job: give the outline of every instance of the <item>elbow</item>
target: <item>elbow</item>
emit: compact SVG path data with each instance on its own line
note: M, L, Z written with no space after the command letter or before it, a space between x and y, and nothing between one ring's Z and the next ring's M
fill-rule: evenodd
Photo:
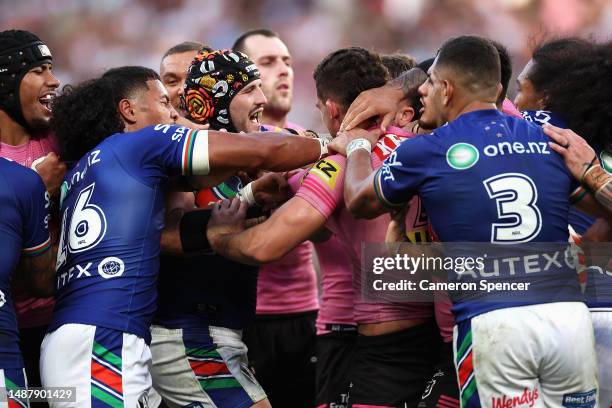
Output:
M254 239L251 243L244 251L243 255L251 261L251 263L258 265L266 264L280 260L288 251L284 251L283 248L273 244L269 241L264 239Z
M260 265L269 263L277 261L281 259L285 255L277 251L270 250L269 248L264 247L260 247L252 252L250 257L255 264Z
M375 209L371 202L364 197L359 195L349 195L345 197L346 205L350 213L357 219L370 219L375 218L378 214Z

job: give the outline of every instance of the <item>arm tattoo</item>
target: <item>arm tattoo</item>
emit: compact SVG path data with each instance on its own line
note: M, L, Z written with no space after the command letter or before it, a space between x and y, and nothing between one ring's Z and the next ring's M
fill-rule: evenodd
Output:
M595 197L607 210L612 212L612 176L606 172L599 166L598 166L585 175L584 182L591 190L595 192Z

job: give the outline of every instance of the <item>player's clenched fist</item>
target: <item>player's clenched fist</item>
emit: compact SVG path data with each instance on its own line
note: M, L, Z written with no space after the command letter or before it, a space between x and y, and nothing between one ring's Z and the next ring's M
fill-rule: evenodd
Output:
M219 238L225 235L239 233L245 229L245 220L248 207L247 203L235 197L233 200L224 200L214 205L212 209L212 214L207 226L207 237L212 248L217 252L220 239Z
M66 170L66 166L55 153L51 152L44 157L38 160L33 163L32 168L39 174L43 181L49 194L52 196L56 195L63 180Z

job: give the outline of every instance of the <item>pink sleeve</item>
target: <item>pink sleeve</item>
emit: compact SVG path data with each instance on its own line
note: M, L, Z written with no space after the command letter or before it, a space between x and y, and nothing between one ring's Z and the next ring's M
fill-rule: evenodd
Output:
M502 112L515 117L521 118L523 117L521 113L516 107L513 103L512 101L507 98L505 98L503 102L502 108Z
M309 171L297 192L296 196L300 197L306 201L315 208L327 219L335 211L339 204L343 202L343 192L344 172L346 160L342 155L334 155L321 160L314 165Z
M291 190L293 194L296 194L300 187L303 181L303 179L307 174L308 170L306 169L302 169L288 179L287 181Z

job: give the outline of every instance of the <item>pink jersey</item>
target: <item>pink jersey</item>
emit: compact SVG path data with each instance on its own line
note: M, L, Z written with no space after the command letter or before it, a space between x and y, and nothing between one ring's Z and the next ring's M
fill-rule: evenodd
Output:
M312 261L313 244L309 242L304 242L278 261L267 264L261 266L259 271L257 293L257 314L286 314L318 310L318 299L316 273ZM265 130L282 132L284 129L273 126L264 125ZM288 122L285 127L297 130L304 130L299 125Z
M305 241L278 261L260 266L257 290L257 314L284 314L318 310L316 274L312 261L313 244Z
M351 260L353 273L354 305L354 315L356 323L377 323L396 320L433 318L434 313L432 303L416 302L377 303L364 300L361 295L361 247L363 242L378 243L385 242L385 236L390 219L388 213L371 220L356 220L344 205L343 194L346 158L340 155L334 155L319 161L305 176L296 196L305 200L322 214L327 220L326 226L338 235L340 241ZM373 168L379 168L386 157L405 139L415 135L396 128L389 128L387 134L380 138L371 155ZM420 207L419 198L415 197L407 216L408 223L414 230L427 231L427 222L423 220Z
M24 328L42 326L49 324L52 314L54 303L53 298L34 298L23 288L14 288L13 293L13 298L19 326L20 328ZM30 139L27 143L17 146L10 145L0 142L0 157L8 158L26 167L31 167L34 161L45 156L50 152L58 152L58 146L54 135L49 134L39 139Z
M521 113L516 107L510 99L506 98L505 98L503 102L502 108L502 112L515 117L521 118L523 117Z
M318 335L329 333L330 331L326 329L327 325L334 324L339 324L354 325L353 307L352 264L338 237L334 234L328 241L321 243L315 244L315 248L320 267L322 286L322 293L319 312L316 323Z

